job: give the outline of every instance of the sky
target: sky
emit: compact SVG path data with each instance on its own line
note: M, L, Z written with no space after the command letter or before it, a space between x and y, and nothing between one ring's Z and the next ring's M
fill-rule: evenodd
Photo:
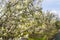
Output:
M43 11L47 11L48 10L54 12L59 15L60 18L60 0L43 0L42 4L43 10Z

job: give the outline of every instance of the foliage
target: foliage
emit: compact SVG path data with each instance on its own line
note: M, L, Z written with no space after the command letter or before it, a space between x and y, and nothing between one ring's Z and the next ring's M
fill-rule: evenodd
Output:
M56 27L58 31L60 28L60 21L57 20L56 23Z
M56 30L56 26L55 23L56 23L56 17L54 16L55 15L49 12L47 12L46 14L42 12L42 8L41 7L39 7L39 5L36 5L34 4L34 0L8 0L8 2L5 3L5 6L2 8L2 11L1 11L1 17L0 17L0 36L3 40L7 40L11 38L11 40L13 40L14 38L26 37L27 39L28 37L31 38L31 37L34 38L34 39L31 39L31 40L35 40L35 38L37 38L37 40L40 40L41 37L42 40L47 40L52 37L53 34L54 35L56 33L57 30ZM37 4L41 4L41 0L38 1L36 0L37 1ZM41 5L40 5L41 6Z

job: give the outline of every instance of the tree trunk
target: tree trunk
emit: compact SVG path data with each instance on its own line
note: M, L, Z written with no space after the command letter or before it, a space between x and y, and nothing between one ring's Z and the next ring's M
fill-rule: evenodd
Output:
M13 38L7 37L2 37L3 40L13 40Z
M8 40L10 39L6 37L2 37L3 40Z

